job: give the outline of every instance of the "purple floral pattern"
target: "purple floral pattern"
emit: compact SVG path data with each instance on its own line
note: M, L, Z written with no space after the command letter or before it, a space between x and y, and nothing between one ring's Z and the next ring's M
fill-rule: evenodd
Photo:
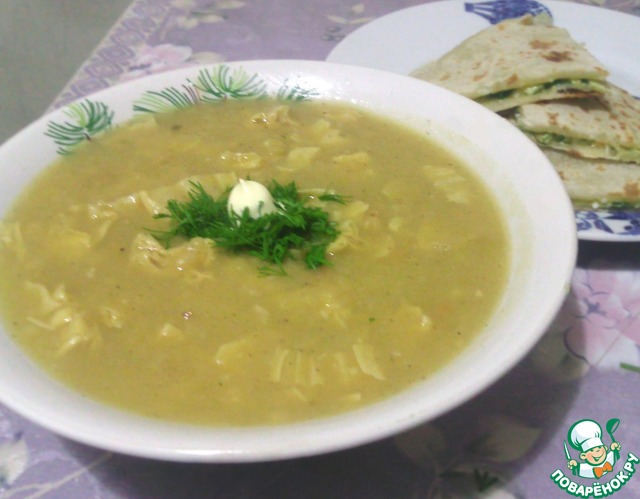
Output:
M591 269L576 269L573 278L571 292L553 327L564 334L567 350L573 355L582 360L592 367L620 369L620 364L640 365L640 333L637 329L637 319L640 314L640 271L633 269L624 269L614 273L606 268L606 263L596 263Z
M163 44L155 46L141 46L135 57L130 64L127 71L119 80L131 79L156 73L164 70L182 66L192 56L192 49L187 46L177 46L169 44Z

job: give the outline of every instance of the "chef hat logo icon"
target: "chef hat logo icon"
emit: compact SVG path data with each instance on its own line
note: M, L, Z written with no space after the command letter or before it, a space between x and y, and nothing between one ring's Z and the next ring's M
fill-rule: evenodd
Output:
M615 464L620 457L621 444L615 440L613 435L621 420L613 418L606 422L605 429L611 445L606 445L603 435L603 429L599 423L590 419L579 420L570 427L564 445L565 455L568 467L575 475L585 478L593 478L597 479L613 471ZM572 455L567 444L567 440L574 451L578 452L577 458Z

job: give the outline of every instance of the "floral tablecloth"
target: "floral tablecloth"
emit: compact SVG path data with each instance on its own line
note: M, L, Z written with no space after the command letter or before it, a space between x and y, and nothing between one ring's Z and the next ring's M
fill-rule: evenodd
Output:
M532 352L520 364L488 390L447 415L401 435L355 449L314 457L269 463L214 465L159 462L110 453L70 441L40 428L0 405L0 498L8 498L280 498L423 498L442 497L549 498L570 496L640 498L639 456L640 452L640 254L637 243L581 243L571 291L553 325ZM355 29L386 13L425 2L418 0L313 0L134 0L51 107L57 107L98 90L139 76L195 63L258 59L325 59L338 42ZM585 479L570 473L565 452L579 462L587 458L572 446L564 450L574 424L585 419L601 429L600 441L611 449L621 444L613 470L599 478ZM640 16L640 0L593 0L590 4Z

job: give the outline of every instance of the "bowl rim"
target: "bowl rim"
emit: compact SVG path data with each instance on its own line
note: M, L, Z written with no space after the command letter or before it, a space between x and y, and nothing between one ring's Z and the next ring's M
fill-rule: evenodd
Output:
M447 106L454 117L450 126L469 127L463 121L470 117L489 131L500 130L509 141L510 154L524 153L527 161L538 164L542 170L534 174L545 182L537 187L539 195L547 194L552 206L545 215L554 225L545 244L554 243L549 249L553 262L545 263L549 275L533 276L546 281L550 291L535 303L537 316L523 327L526 333L506 352L500 362L492 362L476 376L471 386L458 382L450 394L438 390L439 402L425 402L425 382L358 410L328 417L283 425L239 428L203 427L148 419L86 399L51 378L26 358L0 326L0 356L10 361L0 366L0 402L37 424L67 438L107 450L142 457L183 462L245 462L274 460L307 456L345 449L385 438L442 415L486 389L524 357L549 327L569 288L577 253L577 238L573 208L559 178L546 158L534 144L505 120L477 103L439 87L402 75L380 70L322 61L286 60L259 60L220 63L233 68L246 68L275 78L298 73L323 85L332 101L346 101L379 114L392 111L398 99L408 99L403 93L415 95L416 107L425 103L426 96L437 106ZM194 75L199 69L221 65L208 64L176 69L118 84L80 99L121 99L123 94L141 91L153 85ZM63 117L66 106L44 115L0 146L0 162L21 157L30 139L52 119ZM19 186L33 177L0 166L2 175L8 175ZM30 375L31 390L27 392L11 378L15 372ZM375 80L379 86L353 89L354 84ZM532 231L542 231L537 221L532 224ZM422 111L415 110L416 117L423 120ZM34 388L41 398L33 397Z

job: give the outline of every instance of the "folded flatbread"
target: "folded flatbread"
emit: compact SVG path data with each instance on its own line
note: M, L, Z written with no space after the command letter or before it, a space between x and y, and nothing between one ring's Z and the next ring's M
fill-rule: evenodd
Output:
M584 158L595 158L640 163L640 102L624 90L612 84L608 84L608 92L600 98L559 100L520 106L514 113L512 120L518 127L541 146L565 151L572 155Z
M611 207L634 208L640 207L640 164L619 162L606 160L577 158L560 151L549 149L542 149L554 166L562 179L569 196L577 208L607 208Z
M467 39L442 57L413 71L412 76L441 86L475 100L496 112L505 110L526 103L565 97L581 97L598 94L604 91L603 83L609 72L580 44L572 39L568 31L552 25L548 15L533 16L528 15L517 19L509 19L485 29Z

